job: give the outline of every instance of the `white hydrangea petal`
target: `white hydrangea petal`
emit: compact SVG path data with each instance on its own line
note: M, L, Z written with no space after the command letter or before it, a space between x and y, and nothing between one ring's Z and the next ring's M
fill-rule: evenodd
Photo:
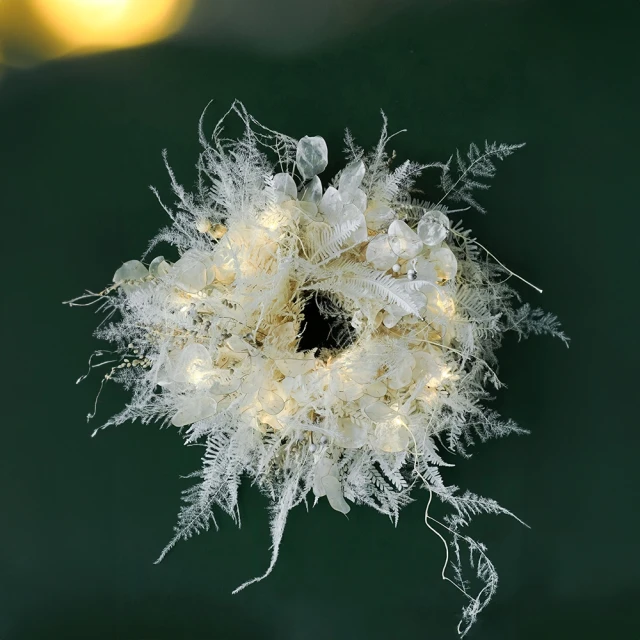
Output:
M340 384L336 392L337 397L343 401L350 402L357 400L364 394L363 389L361 385L350 379L341 379Z
M307 202L311 202L318 206L322 198L322 184L320 178L317 176L313 176L313 178L304 186L299 195L299 200Z
M328 161L328 151L326 142L321 136L304 136L298 143L296 153L296 164L300 173L304 179L308 179L320 173L327 167Z
M365 258L369 262L377 269L382 271L386 271L392 267L397 261L397 255L393 252L389 240L389 236L384 233L373 238L367 246Z
M267 413L273 415L278 415L284 410L284 400L277 394L267 389L260 388L257 394L257 398L263 410Z
M360 244L367 241L368 235L365 218L361 215L361 220L359 225L354 231L350 237L351 244L355 245Z
M342 216L343 215L344 220L358 220L359 224L349 237L346 244L357 245L368 240L368 234L365 217L359 209L352 204L347 204L344 208Z
M422 251L423 243L416 233L402 220L394 220L390 225L388 231L389 240L392 251L400 258L407 260L414 258Z
M214 372L214 375L220 375L220 380L212 379L208 388L209 392L215 395L226 396L236 392L241 388L242 380L241 378L228 375L223 375L222 373Z
M227 339L225 343L226 345L231 351L239 353L246 352L254 352L255 350L250 344L239 336L233 335Z
M450 220L443 212L436 210L430 210L423 215L417 226L417 233L425 245L431 247L440 244L446 237L450 228Z
M403 316L400 314L393 313L392 311L387 310L384 315L382 322L384 326L388 328L392 328L396 326Z
M152 261L149 266L149 272L152 276L157 277L161 277L165 275L170 271L170 267L169 263L165 260L163 256L156 256Z
M454 317L455 311L455 304L451 296L441 290L442 289L438 287L426 292L426 298L427 302L426 309L427 313L431 318L447 324L450 318Z
M397 412L384 402L380 401L375 401L364 408L364 413L372 422L377 423L390 421L397 417Z
M381 381L375 381L365 387L365 394L373 398L382 398L386 394L388 389L386 384Z
M236 274L236 262L229 240L229 236L225 236L217 246L211 260L210 268L212 268L217 281L224 284L229 284L234 281Z
M332 459L327 456L321 456L315 464L314 469L313 491L315 496L319 498L326 496L326 490L322 482L325 477L335 473L335 465Z
M278 431L282 429L283 425L275 416L268 413L262 413L259 417L261 422L270 426L273 430Z
M179 427L189 425L215 414L217 410L217 401L212 397L208 395L200 395L196 396L184 398L180 407L172 419L172 425Z
M315 368L315 360L313 356L309 357L300 355L300 357L296 357L280 359L276 359L275 363L282 374L289 377L293 377L305 374Z
M287 205L290 205L292 210L297 214L296 219L300 217L306 218L310 221L322 221L322 216L319 214L317 206L314 202L302 201L292 201Z
M391 422L386 422L377 425L372 440L373 445L378 449L388 453L400 452L406 450L411 440L411 436L409 432L401 418L398 417Z
M426 386L439 384L441 371L443 365L441 359L430 353L422 351L414 352L415 365L412 372L412 376L414 380L423 382Z
M376 378L378 366L373 360L359 359L345 369L341 369L340 374L360 384L366 385L371 383Z
M367 227L373 231L379 231L388 229L390 224L396 219L396 213L391 208L385 205L378 205L365 210L365 216L367 223Z
M292 176L286 173L278 173L273 176L273 182L274 188L277 194L277 201L281 202L288 200L293 200L297 199L297 189L296 184Z
M388 374L387 379L387 384L390 389L397 390L407 387L412 381L412 375L415 364L415 359L409 355L409 356L404 359L401 364Z
M355 195L356 191L361 185L365 172L365 165L361 160L347 165L340 174L338 190L342 198L345 203L350 203Z
M418 281L424 281L432 283L436 283L438 277L434 263L430 260L422 255L421 255L411 261L411 266L416 272Z
M344 221L350 220L363 219L364 221L364 216L360 210L352 204L346 204L343 209L342 216Z
M131 260L124 263L115 273L113 277L113 281L116 285L126 281L131 281L143 279L149 274L148 270L143 263L137 260Z
M250 376L241 382L240 390L242 394L245 394L247 400L255 397L258 393L261 388L261 382L256 375Z
M326 493L326 495L331 506L335 510L341 513L345 514L349 513L350 508L344 498L340 482L334 475L328 475L321 479Z
M429 260L434 264L437 274L440 279L447 280L453 279L457 273L457 259L451 250L448 247L444 246L431 251L429 255Z
M174 264L173 272L176 285L181 289L187 292L195 293L203 289L207 284L208 277L207 270L209 265L205 261L200 258L196 252L189 250Z
M360 211L364 213L366 209L367 205L367 198L366 194L363 190L358 188L354 193L351 200L351 204L357 207Z
M335 440L337 445L349 449L356 449L361 447L367 442L367 430L366 426L349 418L342 418L338 420L338 426L339 430Z
M338 221L343 209L343 203L339 191L333 187L328 187L323 196L318 207L320 212L326 216L329 220L334 222Z
M211 355L206 347L197 343L189 343L181 352L173 369L173 377L178 382L184 382L201 387L206 387L210 385L213 372L212 360Z

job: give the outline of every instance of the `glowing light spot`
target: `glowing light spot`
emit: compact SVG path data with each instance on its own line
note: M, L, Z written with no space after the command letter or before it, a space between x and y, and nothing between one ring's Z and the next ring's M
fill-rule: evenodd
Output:
M189 382L195 385L200 385L207 381L210 377L211 373L210 363L203 361L205 360L195 359L186 366L186 374Z
M271 231L275 231L287 222L287 217L284 210L276 209L269 209L260 217L260 225Z
M180 29L186 20L192 6L192 0L30 0L31 8L42 23L60 43L60 53L78 50L98 50L128 47L144 44L164 38Z

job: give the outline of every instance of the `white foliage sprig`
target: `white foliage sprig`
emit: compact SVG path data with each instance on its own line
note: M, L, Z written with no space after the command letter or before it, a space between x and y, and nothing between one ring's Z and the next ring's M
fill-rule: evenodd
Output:
M444 166L441 174L440 185L444 194L440 202L449 199L454 202L462 202L485 214L485 209L478 203L473 194L474 190L485 190L489 188L487 181L495 176L496 170L495 160L503 160L525 145L523 144L508 144L485 141L484 149L482 151L475 143L471 144L465 157L456 150L456 173L452 172L451 166L452 156Z

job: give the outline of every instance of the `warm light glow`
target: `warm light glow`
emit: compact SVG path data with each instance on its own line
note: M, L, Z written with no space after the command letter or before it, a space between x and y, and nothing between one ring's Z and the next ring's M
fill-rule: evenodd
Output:
M438 394L437 390L431 387L425 387L420 396L427 404L431 405L437 400Z
M274 209L269 209L260 217L259 224L269 230L274 231L286 223L286 216L284 210Z
M164 38L179 29L184 23L192 5L192 0L29 0L34 11L44 24L61 43L62 48L68 51L79 49L106 49L128 47L147 43Z
M440 294L437 299L436 305L441 312L445 315L450 318L454 316L455 312L455 304L452 298L444 294Z
M188 382L197 386L206 382L211 376L210 364L202 360L198 359L189 363L186 367L186 374Z

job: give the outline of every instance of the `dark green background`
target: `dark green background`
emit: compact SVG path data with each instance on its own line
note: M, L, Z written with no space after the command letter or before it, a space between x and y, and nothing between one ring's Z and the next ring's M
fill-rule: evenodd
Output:
M436 161L474 140L526 141L528 146L501 166L492 190L481 196L489 215L465 214L465 219L500 259L545 290L543 296L520 286L524 298L559 315L572 339L571 350L550 339L508 340L501 352L501 375L509 387L496 401L497 408L533 433L479 446L473 458L444 473L448 481L497 499L531 525L531 531L506 518L480 517L474 531L487 544L501 576L499 593L469 637L479 639L632 637L639 595L637 362L638 116L640 97L635 44L640 17L639 2L462 1L402 10L384 25L370 26L305 54L272 57L227 46L197 47L173 44L51 64L34 70L9 72L0 86L0 201L2 221L4 417L1 431L0 636L1 640L69 639L452 638L463 597L439 578L443 548L422 522L426 494L405 510L397 529L368 508L353 508L348 521L323 503L307 514L301 507L291 514L277 567L271 578L233 597L230 590L267 567L269 541L266 501L249 487L241 492L242 530L223 517L222 529L180 544L159 567L151 564L170 535L185 482L178 477L197 468L200 451L183 447L177 432L136 425L105 431L92 440L84 418L92 405L100 376L74 386L97 342L90 335L98 320L89 309L71 310L60 303L87 288L100 289L122 261L138 257L166 218L146 186L154 183L171 200L159 151L166 146L179 179L189 186L195 179L197 117L212 97L212 120L237 97L265 124L296 136L322 134L336 151L346 125L366 146L376 142L383 108L392 127L410 130L393 141L401 160ZM116 411L127 396L109 387L100 401L98 421Z

